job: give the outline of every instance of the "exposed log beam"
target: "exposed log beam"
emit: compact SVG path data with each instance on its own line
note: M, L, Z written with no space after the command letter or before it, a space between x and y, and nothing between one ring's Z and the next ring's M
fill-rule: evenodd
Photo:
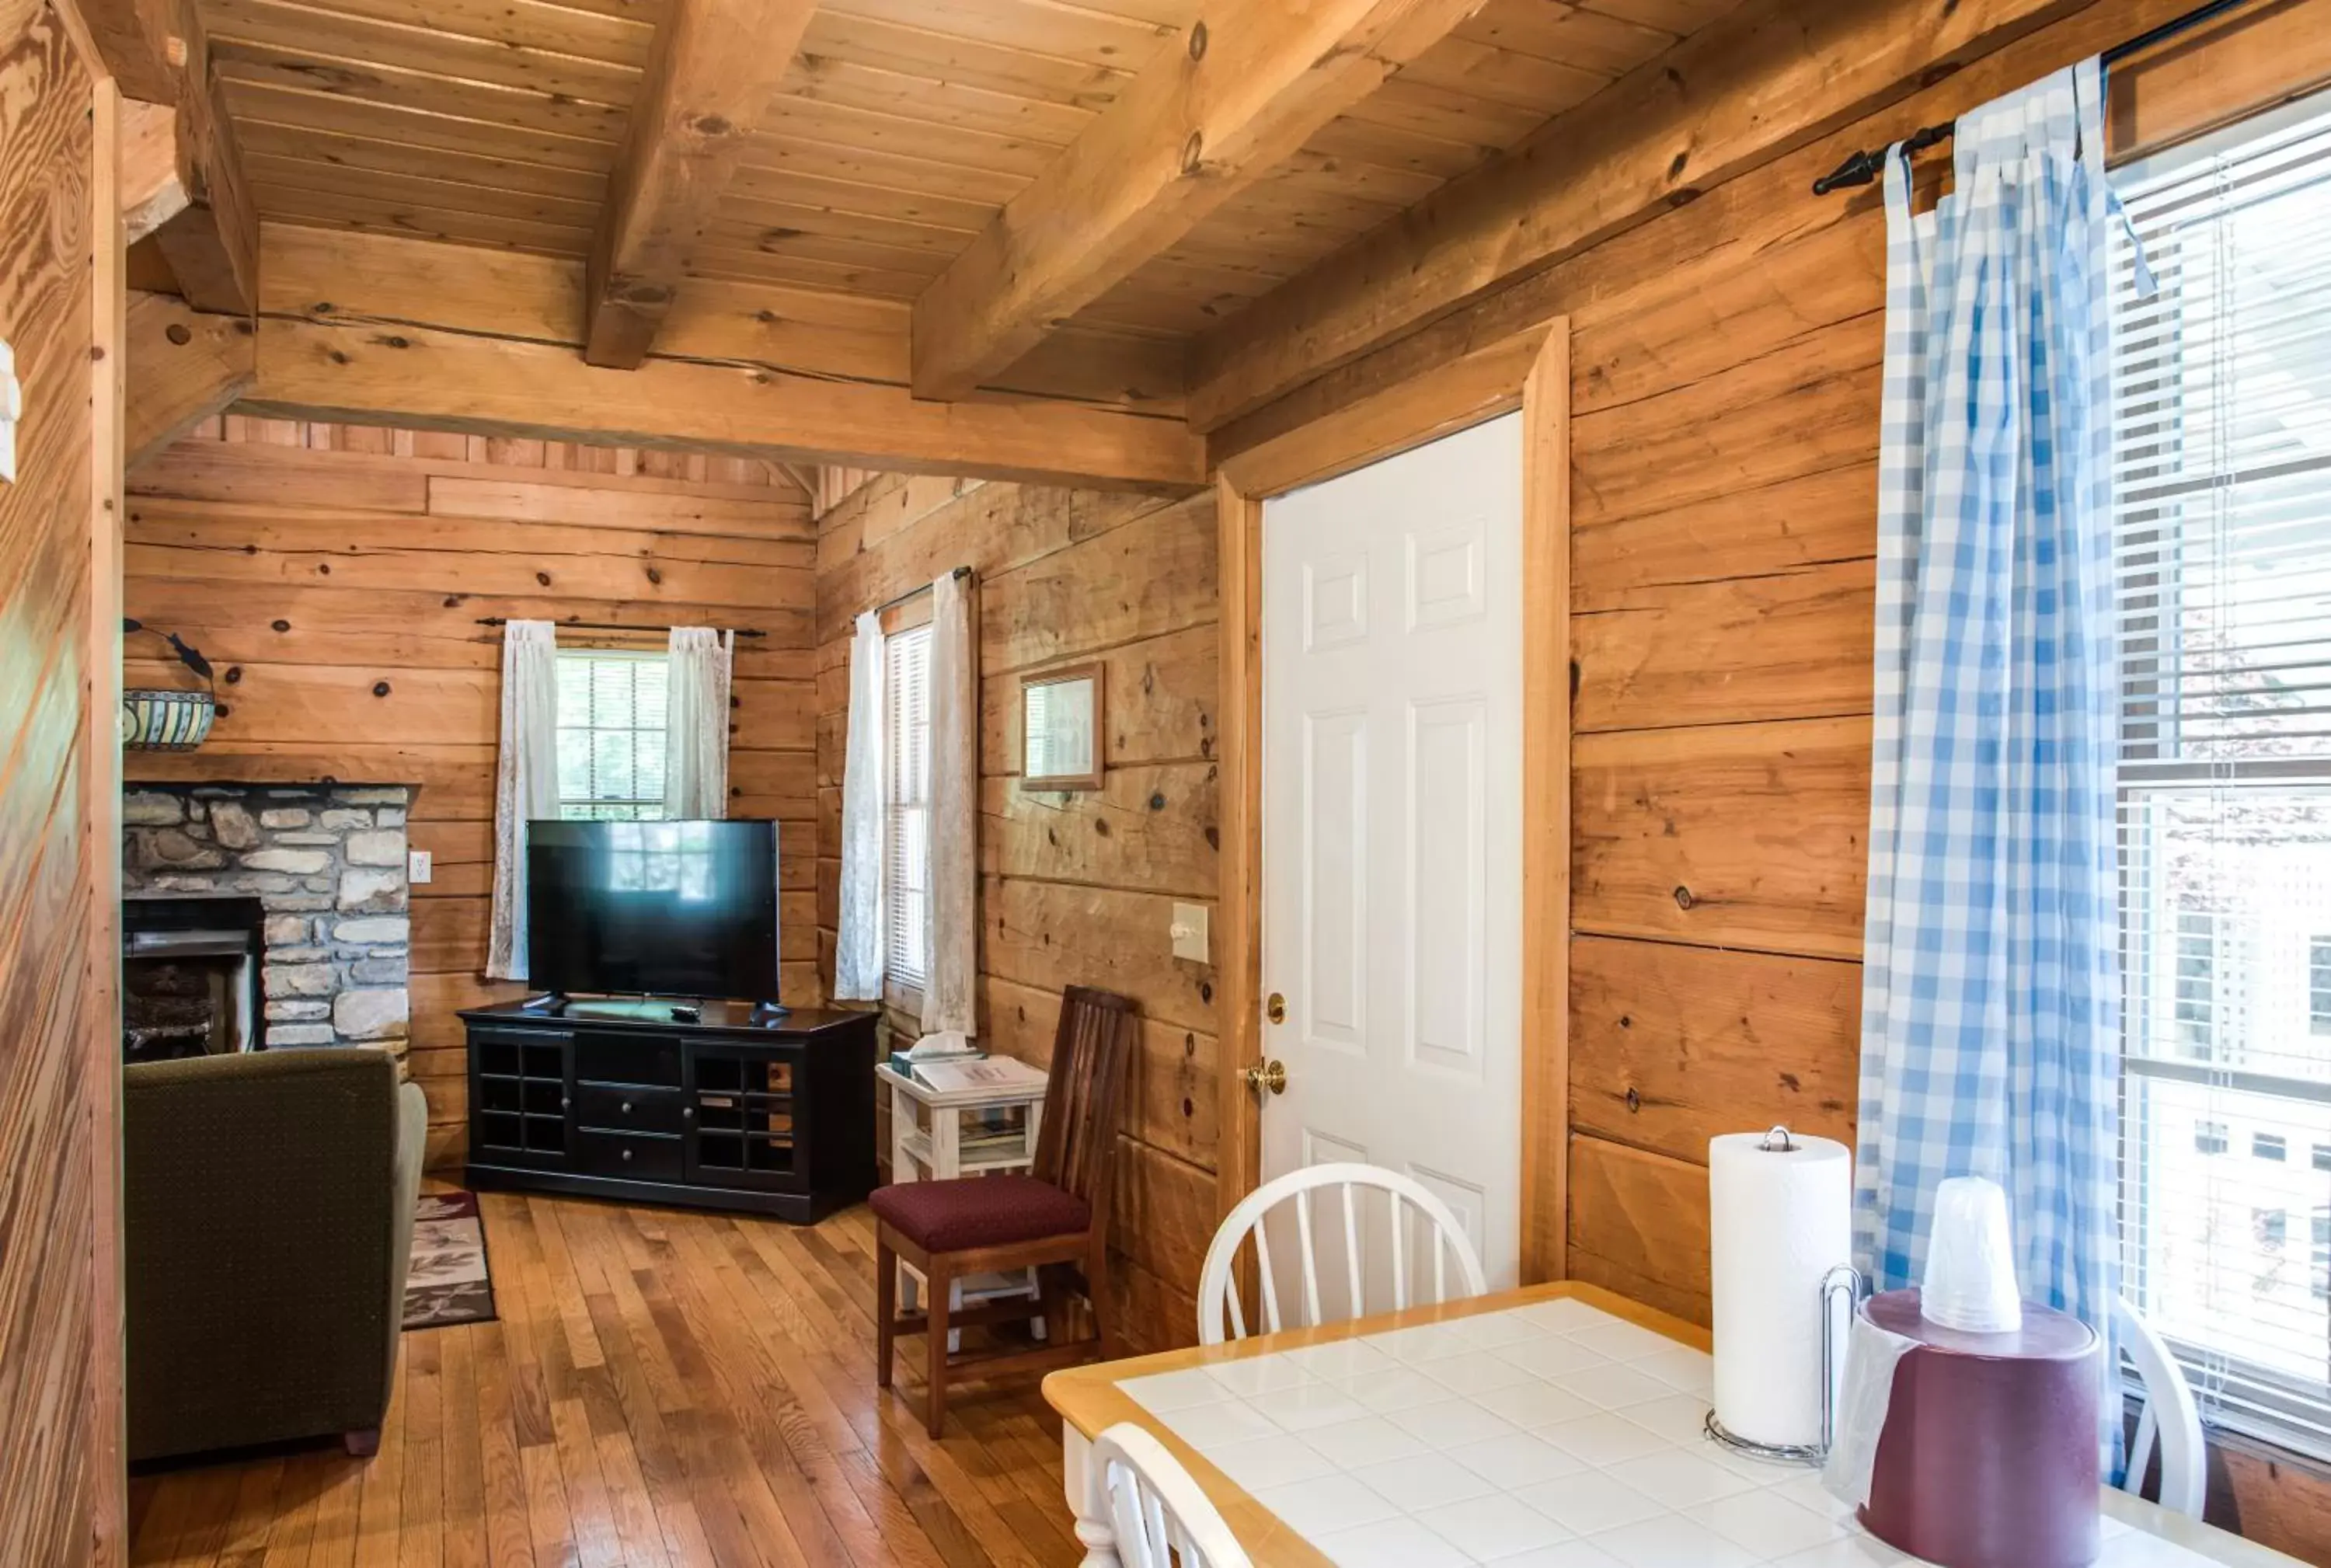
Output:
M81 12L125 99L121 199L132 242L151 236L186 299L206 310L247 315L258 304L258 224L220 85L211 72L206 37L194 8L184 0L82 0Z
M587 283L584 357L595 366L632 368L644 360L684 276L689 258L731 178L749 135L785 77L814 7L814 0L675 0L660 27L645 81L633 109L595 242Z
M936 405L913 400L905 389L798 375L753 366L652 357L633 372L587 366L571 347L417 326L334 324L263 315L256 323L256 381L235 406L263 416L329 420L550 439L726 452L785 462L833 462L884 469L1181 493L1204 483L1204 447L1184 423L1073 404L994 400Z
M585 284L583 266L553 258L355 232L264 224L262 313L334 320L418 324L579 347ZM755 364L773 369L904 388L909 377L909 306L895 299L828 294L780 285L692 279L674 301L653 352L663 356ZM1181 344L1080 328L1057 335L991 389L1004 395L1086 403L1178 420L1181 414Z
M191 200L179 170L176 109L166 105L124 99L120 113L119 190L127 244L138 244L186 208Z
M126 467L132 470L204 419L220 412L252 387L256 376L255 339L249 320L237 317L201 314L174 297L132 293L127 312L125 440Z
M1794 0L1753 0L1546 126L1508 155L1458 180L1210 331L1194 345L1190 418L1210 431L1309 380L1465 305L1498 285L1541 270L1916 91L1917 88L2079 8L2083 0L1838 0L1814 6Z
M1278 5L1218 4L1162 52L1074 142L990 222L970 248L923 292L915 308L913 389L923 399L957 399L1011 368L1057 325L1178 241L1215 207L1299 148L1312 135L1479 8L1484 0L1281 0Z

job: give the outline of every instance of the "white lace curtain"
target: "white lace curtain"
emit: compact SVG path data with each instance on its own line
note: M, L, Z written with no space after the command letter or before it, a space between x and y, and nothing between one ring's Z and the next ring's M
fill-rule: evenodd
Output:
M675 627L670 632L668 659L667 738L664 800L665 816L674 820L720 820L727 811L733 633L703 627Z
M886 965L881 888L884 813L885 706L884 701L885 641L879 613L871 612L858 616L850 664L851 683L842 803L841 859L842 866L834 990L837 1001L880 1001Z
M978 815L977 748L980 715L971 582L950 572L935 580L928 672L931 775L928 965L923 994L922 1025L926 1031L975 1032L977 921L975 837Z
M511 621L504 628L495 823L495 858L486 974L491 979L527 980L527 824L529 820L555 818L558 811L556 736L557 705L556 632L551 622Z

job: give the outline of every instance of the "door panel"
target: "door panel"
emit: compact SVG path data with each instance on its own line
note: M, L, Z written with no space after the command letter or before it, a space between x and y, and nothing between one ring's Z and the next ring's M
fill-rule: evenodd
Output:
M1285 1022L1261 1024L1264 1050L1286 1061L1289 1088L1263 1109L1263 1175L1327 1160L1361 1159L1411 1173L1444 1198L1468 1226L1494 1285L1518 1278L1520 1060L1521 430L1515 414L1266 504L1263 526L1263 989L1285 996ZM1343 1216L1326 1202L1314 1240L1323 1271L1344 1274ZM1375 1303L1390 1250L1363 1240L1359 1261ZM1404 1247L1404 1272L1430 1278L1430 1256ZM1283 1269L1298 1238L1273 1231L1274 1261Z

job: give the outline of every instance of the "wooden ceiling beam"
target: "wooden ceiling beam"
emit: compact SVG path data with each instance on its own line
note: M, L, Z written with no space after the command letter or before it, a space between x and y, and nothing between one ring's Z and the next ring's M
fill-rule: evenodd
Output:
M697 245L734 173L750 135L788 72L814 7L813 0L675 0L660 27L645 80L633 109L594 243L586 280L584 356L593 366L632 369L645 360Z
M1218 5L1159 54L1077 139L988 223L968 250L922 293L914 309L912 387L924 399L957 399L1010 369L1061 323L1179 240L1221 204L1298 151L1311 136L1478 9L1483 0L1284 0L1275 5Z
M129 298L125 330L126 390L124 420L126 467L132 470L205 418L219 413L252 388L256 379L255 337L245 318L198 313L175 297L133 292Z
M1497 287L1530 275L1911 94L1930 81L2080 7L2085 0L1751 0L1544 128L1511 151L1457 180L1203 335L1194 345L1188 412L1197 428L1212 431L1319 375L1458 309Z
M271 223L262 226L263 314L428 325L580 347L585 278L581 264L556 258L401 237ZM652 353L664 356L754 364L778 370L904 388L909 379L909 305L900 300L826 293L791 285L697 278L676 297ZM1180 342L1081 328L1060 333L989 391L1008 397L1082 403L1175 420L1181 418Z
M977 401L944 405L916 401L902 388L838 382L752 366L652 357L632 371L587 366L571 348L426 328L335 325L264 317L257 324L257 381L238 405L263 416L330 420L547 439L724 452L776 461L833 462L882 469L1179 493L1204 483L1204 445L1183 423L1061 403Z
M132 241L149 239L163 256L185 297L205 310L249 315L257 306L259 239L256 206L249 192L222 86L212 71L206 34L188 0L82 0L81 12L124 97L125 155L121 198Z

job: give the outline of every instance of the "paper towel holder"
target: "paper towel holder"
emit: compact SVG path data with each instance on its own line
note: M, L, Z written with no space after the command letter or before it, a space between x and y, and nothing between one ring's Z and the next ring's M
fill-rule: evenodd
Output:
M1841 1347L1833 1302L1842 1293L1848 1322L1868 1291L1866 1277L1852 1265L1841 1263L1823 1275L1818 1292L1818 1309L1821 1313L1822 1386L1821 1441L1812 1445L1778 1445L1763 1443L1733 1433L1721 1423L1711 1407L1704 1421L1705 1435L1736 1452L1763 1460L1819 1467L1825 1462L1834 1437L1835 1405ZM1785 1126L1775 1126L1760 1147L1769 1152L1788 1152L1795 1146ZM1776 1145L1771 1141L1777 1135L1783 1141Z

